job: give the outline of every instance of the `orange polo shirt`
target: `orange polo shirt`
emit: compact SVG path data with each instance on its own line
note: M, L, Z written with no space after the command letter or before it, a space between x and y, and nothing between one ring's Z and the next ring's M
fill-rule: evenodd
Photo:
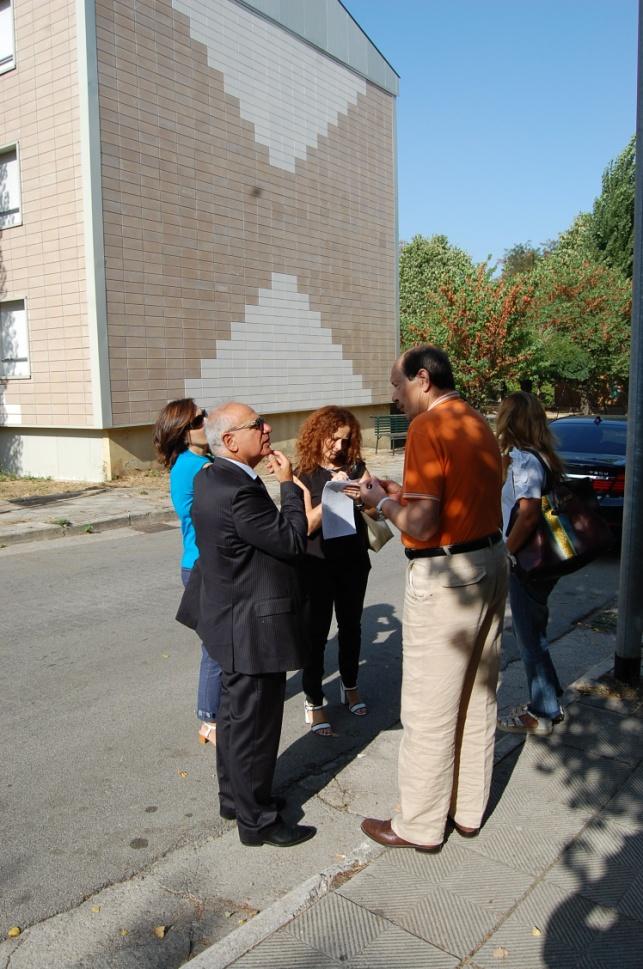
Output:
M437 499L440 503L440 523L438 531L428 542L422 542L402 532L403 545L412 548L427 548L470 541L499 531L502 522L501 507L502 469L499 448L492 431L484 418L460 398L450 398L435 404L430 410L415 417L410 424L407 435L402 493L402 503L425 498Z

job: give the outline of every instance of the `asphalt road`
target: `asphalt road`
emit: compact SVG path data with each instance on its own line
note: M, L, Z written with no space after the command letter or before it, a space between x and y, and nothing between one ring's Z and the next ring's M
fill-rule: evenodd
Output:
M0 553L3 629L0 656L4 673L3 703L0 708L3 772L0 801L3 834L0 862L0 927L31 924L70 908L101 887L125 880L178 845L202 841L230 827L217 818L213 750L198 744L194 707L199 651L195 636L173 620L180 594L178 529L138 534L132 530L74 537L5 549ZM330 713L339 735L328 742L305 731L299 673L290 676L276 789L283 792L297 780L322 789L330 773L359 752L379 731L392 726L399 717L400 625L404 561L398 542L391 542L374 560L364 616L364 647L360 683L372 706L369 718L355 718L339 707L334 647L328 655ZM571 616L578 617L614 595L618 563L613 559L595 565L560 584L553 611L553 633L560 636Z

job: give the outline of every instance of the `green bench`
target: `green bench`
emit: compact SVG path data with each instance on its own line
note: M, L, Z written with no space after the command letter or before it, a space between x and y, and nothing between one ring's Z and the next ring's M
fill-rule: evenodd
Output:
M388 437L390 441L392 453L394 453L398 442L405 443L409 421L406 416L401 414L394 415L381 415L373 417L375 426L376 446L375 450L377 454L379 441L380 437Z

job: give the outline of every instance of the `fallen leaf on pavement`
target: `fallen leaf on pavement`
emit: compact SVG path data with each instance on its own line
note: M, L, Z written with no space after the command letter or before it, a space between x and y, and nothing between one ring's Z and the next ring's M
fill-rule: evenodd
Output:
M119 931L121 936L127 936L128 934L128 930L123 928L122 927Z
M21 935L22 929L18 926L13 926L8 929L7 936L10 938L15 938Z
M155 935L160 939L164 938L168 930L168 926L164 925L158 925L153 930Z
M537 937L538 937L542 936L542 932L538 927L534 926L531 931L532 936Z
M93 913L97 913L101 911L101 907L99 905L95 905L91 907L91 912Z
M502 959L506 958L509 954L509 950L506 948L501 946L497 946L499 947L494 948L492 953L495 958Z
M177 771L177 772L181 778L185 778L188 777L188 771L182 770Z

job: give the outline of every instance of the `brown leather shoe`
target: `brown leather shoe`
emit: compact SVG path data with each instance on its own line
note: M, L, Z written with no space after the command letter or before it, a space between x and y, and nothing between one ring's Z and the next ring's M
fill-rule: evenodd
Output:
M365 818L361 825L361 830L368 836L377 843L386 847L397 848L412 848L419 852L432 853L438 853L441 849L443 844L433 845L422 845L409 842L397 835L392 829L390 819L386 820L381 820L370 818Z
M459 835L466 838L474 838L479 834L480 828L472 828L459 825L450 817L448 817L448 821Z

